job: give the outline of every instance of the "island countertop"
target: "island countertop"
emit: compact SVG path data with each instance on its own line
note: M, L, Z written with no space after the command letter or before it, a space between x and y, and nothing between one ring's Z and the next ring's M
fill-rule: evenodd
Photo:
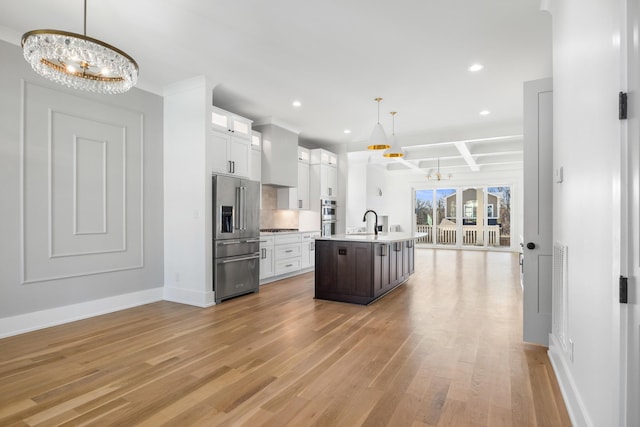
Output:
M411 240L417 239L426 235L426 233L395 232L390 232L388 233L380 233L376 235L372 233L364 234L360 234L356 233L352 234L341 234L329 236L317 236L315 240L341 241L348 242L393 242Z

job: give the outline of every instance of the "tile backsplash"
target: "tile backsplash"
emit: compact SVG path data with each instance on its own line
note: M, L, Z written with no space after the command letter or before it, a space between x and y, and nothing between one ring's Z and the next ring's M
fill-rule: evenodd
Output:
M298 211L292 210L283 210L277 209L277 187L266 185L262 185L262 206L260 216L260 228L299 228L299 220Z

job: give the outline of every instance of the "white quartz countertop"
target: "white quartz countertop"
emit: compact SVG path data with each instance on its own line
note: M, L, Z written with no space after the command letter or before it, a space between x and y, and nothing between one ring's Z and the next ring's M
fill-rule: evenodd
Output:
M296 234L316 233L320 233L320 230L306 230L302 231L287 231L271 232L267 232L261 231L260 234L262 236L275 235Z
M339 241L348 241L371 242L389 242L411 240L417 239L426 235L426 233L393 232L388 233L380 233L376 235L372 233L368 234L362 234L358 233L350 234L341 234L323 237L323 236L316 237L316 240Z

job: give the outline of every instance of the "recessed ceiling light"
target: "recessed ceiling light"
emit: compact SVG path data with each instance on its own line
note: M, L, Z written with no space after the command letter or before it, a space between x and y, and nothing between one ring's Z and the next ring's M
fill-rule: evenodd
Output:
M484 68L482 64L472 64L474 65L470 66L468 70L472 72L477 72L483 69Z
M343 132L346 134L350 134L351 132L351 130L347 129L346 128Z
M483 116L489 115L490 113L490 111L488 110L481 110L479 114Z
M299 107L301 106L301 102L296 100L297 101L293 101L292 104L295 107Z

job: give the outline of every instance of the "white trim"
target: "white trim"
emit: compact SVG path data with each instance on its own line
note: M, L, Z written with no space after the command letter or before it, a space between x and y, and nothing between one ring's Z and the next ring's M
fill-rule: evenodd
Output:
M122 310L162 300L162 286L150 289L86 302L48 309L0 319L0 338L3 338L75 321Z
M549 346L548 355L558 382L572 425L593 427L594 425L590 419L572 376L570 368L567 364L561 345L553 334L549 334Z
M165 285L163 289L163 300L205 308L215 305L215 295L213 291L207 291L205 292L188 289L178 288Z

